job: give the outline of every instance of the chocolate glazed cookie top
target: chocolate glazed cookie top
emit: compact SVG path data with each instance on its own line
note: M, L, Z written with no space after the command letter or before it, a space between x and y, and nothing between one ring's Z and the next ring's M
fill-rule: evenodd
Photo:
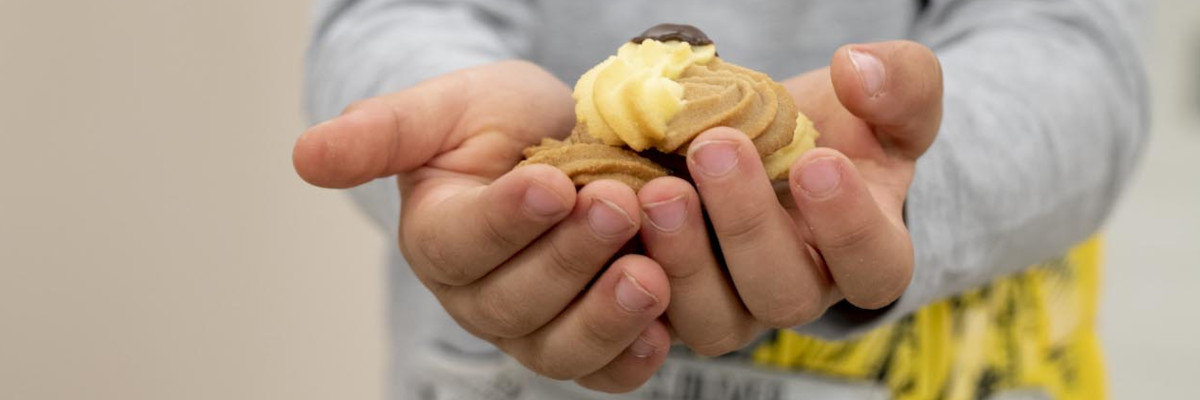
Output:
M692 25L663 23L650 28L631 40L632 43L641 44L644 40L649 39L656 40L661 42L672 41L680 41L688 43L694 46L702 46L714 43L704 32Z

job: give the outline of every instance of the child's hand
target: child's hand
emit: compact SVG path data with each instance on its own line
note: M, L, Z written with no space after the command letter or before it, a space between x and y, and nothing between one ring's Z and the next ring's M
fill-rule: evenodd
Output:
M638 193L646 221L641 230L649 255L667 270L673 299L668 314L672 327L682 341L700 354L717 355L744 347L767 328L787 328L810 322L843 298L856 306L873 309L888 305L902 294L911 279L914 257L902 210L907 189L913 178L915 161L931 144L939 129L942 109L942 82L939 62L929 49L909 41L842 47L828 67L785 82L801 110L813 120L822 135L818 143L825 147L810 151L792 166L788 188L778 198L751 143L742 133L726 128L713 129L699 136L690 147L687 164L700 193L678 178L663 178L651 182ZM700 209L701 200L712 222L724 256L713 254Z
M313 127L295 144L294 165L303 179L323 187L345 188L397 174L402 196L400 247L417 275L462 327L502 349L536 372L558 379L577 379L586 386L609 391L630 390L645 382L664 360L670 341L665 325L655 319L667 308L669 292L665 275L656 263L640 255L623 257L596 278L621 247L637 233L640 223L637 199L630 187L614 182L596 182L577 192L566 175L549 166L529 166L509 172L520 159L522 149L551 135L565 136L574 124L573 103L568 89L544 70L525 62L506 62L461 71L428 81L411 89L354 104L343 116Z

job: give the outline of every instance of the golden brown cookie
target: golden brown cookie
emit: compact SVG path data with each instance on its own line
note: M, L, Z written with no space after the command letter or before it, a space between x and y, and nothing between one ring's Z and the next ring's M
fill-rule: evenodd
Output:
M785 179L791 163L805 151L813 147L817 133L808 119L798 112L790 94L778 83L765 74L725 62L718 57L714 45L702 32L692 26L664 24L651 28L620 48L617 53L584 74L577 83L573 95L576 101L576 127L565 141L549 139L524 151L526 159L521 165L536 163L553 165L563 171L579 186L600 179L614 179L625 183L637 190L649 180L670 174L686 175L686 168L669 169L650 159L668 160L671 154L684 155L693 139L706 130L721 126L735 128L747 134L763 159L768 173L773 179Z

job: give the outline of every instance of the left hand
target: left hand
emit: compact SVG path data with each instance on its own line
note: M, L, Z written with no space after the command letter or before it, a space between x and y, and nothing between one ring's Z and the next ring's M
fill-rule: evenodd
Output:
M915 257L903 216L903 206L917 160L932 143L940 126L942 107L942 74L937 58L928 48L908 41L845 46L836 52L830 66L784 82L802 111L813 120L821 134L818 148L808 152L792 165L787 190L776 193L749 138L731 128L716 128L702 134L690 146L687 163L699 192L680 178L661 178L647 184L638 195L644 213L641 234L650 257L660 263L668 275L672 301L666 313L672 328L681 341L701 355L718 355L744 347L767 328L789 328L815 320L832 305L844 299L860 308L877 309L893 302L908 288ZM713 253L701 211L701 202L711 220L723 254Z
M574 123L570 89L544 69L527 61L504 61L456 71L403 90L356 103L342 116L311 128L297 142L293 155L297 173L314 185L336 188L352 187L380 177L396 176L401 194L399 246L415 275L464 330L494 345L536 373L558 379L576 379L581 385L604 391L629 391L648 380L664 361L669 343L667 327L657 320L669 303L669 291L662 268L644 256L614 257L638 231L638 204L634 191L619 182L593 182L577 192L567 175L547 165L535 165L512 169L521 158L521 150L548 137L565 135Z

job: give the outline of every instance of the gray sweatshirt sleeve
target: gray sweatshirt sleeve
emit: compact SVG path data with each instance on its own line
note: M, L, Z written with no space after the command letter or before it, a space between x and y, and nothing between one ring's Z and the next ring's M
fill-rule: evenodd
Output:
M923 306L1055 256L1096 231L1112 207L1142 148L1147 124L1146 89L1135 32L1148 1L1131 0L931 0L914 27L913 38L933 48L942 60L945 77L945 116L939 138L919 163L908 201L907 215L917 257L913 282L899 301L883 311L865 311L839 305L815 322L797 330L830 338L854 335L908 314ZM332 117L351 101L404 88L424 79L461 68L504 59L529 56L536 19L529 0L331 0L320 3L308 60L307 108L314 121ZM399 196L392 179L382 179L352 190L355 199L380 225L392 233L397 231Z
M311 123L332 118L352 102L409 87L423 80L459 69L507 59L520 58L528 53L534 17L527 0L320 0L315 3L315 19L312 27L313 35L306 59L305 106ZM353 198L379 226L394 234L399 220L399 195L393 179L378 179L349 191Z
M845 337L899 318L933 302L1062 254L1067 248L1097 232L1125 184L1147 138L1147 87L1136 40L1145 2L1102 0L1013 0L933 1L916 27L915 38L934 49L944 65L945 113L938 139L918 164L906 211L917 257L912 284L898 302L883 311L869 312L839 304L817 322L798 330L827 337Z

